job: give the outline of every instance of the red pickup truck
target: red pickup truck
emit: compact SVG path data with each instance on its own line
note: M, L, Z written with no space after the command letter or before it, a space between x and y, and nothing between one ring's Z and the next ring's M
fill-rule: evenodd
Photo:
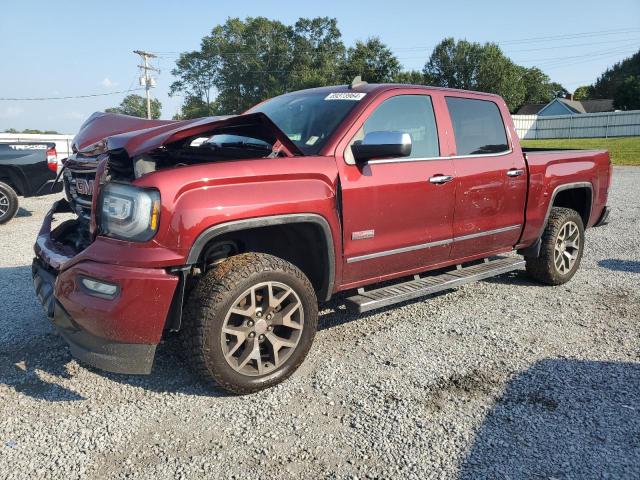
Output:
M58 201L47 215L36 242L33 275L36 292L47 313L78 359L103 370L124 373L150 373L157 345L166 331L180 331L184 349L198 372L224 388L242 394L281 383L303 362L317 330L318 305L338 292L353 291L344 301L349 308L361 312L405 301L525 266L532 279L554 286L570 280L580 264L587 228L605 223L609 212L606 206L612 171L607 151L555 151L522 149L504 101L496 95L421 86L374 85L356 80L350 85L313 89L286 94L261 103L242 115L182 121L155 121L102 113L90 116L74 140L75 153L64 164L65 199ZM52 228L53 216L60 212L74 212L78 215Z

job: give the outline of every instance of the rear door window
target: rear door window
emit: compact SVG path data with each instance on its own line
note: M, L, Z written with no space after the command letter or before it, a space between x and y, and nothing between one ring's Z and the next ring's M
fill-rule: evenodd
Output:
M509 150L505 128L499 108L495 103L490 101L455 97L446 97L446 102L453 126L456 144L457 155L470 155L493 154L504 152Z

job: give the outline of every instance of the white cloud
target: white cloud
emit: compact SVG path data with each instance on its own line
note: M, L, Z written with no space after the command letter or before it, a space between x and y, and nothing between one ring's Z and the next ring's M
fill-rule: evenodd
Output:
M24 111L24 109L20 107L14 106L8 106L1 110L0 111L0 118L13 118L21 116L21 115Z
M107 77L105 77L100 83L103 87L107 88L111 88L116 86L119 84L116 82L111 80Z

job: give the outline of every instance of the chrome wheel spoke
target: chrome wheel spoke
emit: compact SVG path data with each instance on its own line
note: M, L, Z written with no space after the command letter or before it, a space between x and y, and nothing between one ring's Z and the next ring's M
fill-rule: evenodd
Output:
M295 329L302 329L302 325L295 322L292 318L295 313L302 307L299 301L288 305L283 309L281 313L274 318L273 325L283 325L283 326Z
M223 329L223 334L231 335L236 337L235 343L229 345L229 349L225 356L228 358L232 356L246 341L251 330L247 327L235 327L226 325Z
M566 247L568 248L577 249L579 248L579 244L577 243L577 239L575 240L571 240L566 242Z
M274 285L270 283L267 290L268 292L268 304L270 309L275 309L280 306L287 297L292 293L292 289L288 288L282 290L278 293L274 293Z
M251 289L250 292L247 292L246 296L238 302L238 304L232 308L230 312L235 314L250 318L255 314L257 308L256 295L255 289ZM247 298L249 299L247 303ZM242 304L241 306L237 305Z
M262 364L260 352L260 344L257 338L253 338L245 342L245 347L244 351L240 356L237 361L238 370L246 366L251 360L255 361L258 372L262 372Z
M266 339L270 342L273 358L274 367L278 367L280 364L280 350L283 348L293 348L297 345L297 341L290 340L279 337L273 333L266 333Z
M8 198L4 194L0 193L0 215L4 215L9 209L9 202Z

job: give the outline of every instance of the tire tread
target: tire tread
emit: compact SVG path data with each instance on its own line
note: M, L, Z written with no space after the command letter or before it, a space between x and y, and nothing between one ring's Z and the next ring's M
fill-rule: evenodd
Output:
M237 394L248 394L279 383L295 371L305 358L307 352L300 356L298 361L290 367L287 375L262 384L258 387L254 386L245 387L226 381L223 376L207 363L206 334L219 314L217 307L238 292L240 285L248 280L254 275L267 271L279 271L293 275L304 285L307 295L313 295L315 311L305 312L305 328L312 328L314 335L317 319L317 304L314 290L309 280L297 267L282 259L268 254L244 253L229 258L205 274L194 288L184 309L182 335L183 350L192 366L198 375L207 380L211 380L222 388Z

